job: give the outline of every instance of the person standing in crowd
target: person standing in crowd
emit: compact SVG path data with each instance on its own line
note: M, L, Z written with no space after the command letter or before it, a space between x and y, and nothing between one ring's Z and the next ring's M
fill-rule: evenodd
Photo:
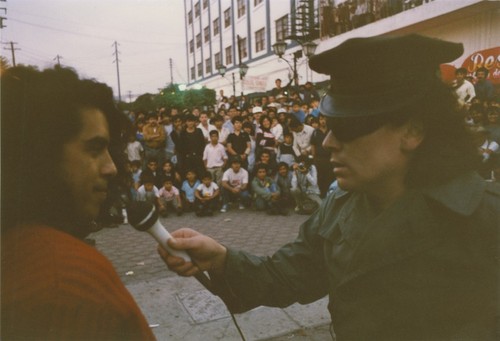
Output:
M1 78L2 126L20 125L30 133L21 134L16 131L2 129L2 192L8 194L9 200L2 200L1 239L2 252L1 319L2 340L155 340L154 336L139 308L107 258L82 240L100 228L95 222L108 194L108 184L121 168L124 158L125 141L121 141L121 133L127 129L128 118L118 111L114 103L112 91L109 87L93 80L80 79L74 71L60 67L39 71L24 66L6 69ZM54 127L58 127L58 133L54 135Z
M230 134L227 139L227 144L226 148L228 156L231 158L240 157L241 166L246 169L248 169L248 156L251 150L251 145L250 138L248 134L242 130L243 125L241 117L238 116L233 118L233 122L234 132Z
M310 105L313 100L317 100L321 99L316 89L314 89L313 83L309 81L305 83L304 88L301 92L302 98L302 100L305 104Z
M209 134L211 130L216 130L215 126L209 123L208 114L207 112L201 112L199 116L199 120L200 122L197 127L197 128L201 130L204 136L206 144L210 142L210 138Z
M186 125L184 130L182 131L176 144L177 156L181 171L184 174L187 169L194 169L198 174L202 174L205 170L202 157L205 146L206 145L204 135L200 129L196 127L196 118L194 115L188 114L186 118Z
M294 100L292 103L292 111L290 112L291 116L292 117L296 118L301 124L305 123L306 115L302 110L301 108L301 104L298 100Z
M209 271L212 290L223 299L232 312L242 312L261 305L284 307L296 302L311 303L329 294L332 338L339 340L497 340L499 328L499 253L500 189L498 184L484 181L475 171L478 159L476 149L457 111L457 102L452 90L437 77L440 64L453 61L463 53L463 45L417 35L384 36L350 39L331 49L310 58L310 69L332 76L330 91L321 99L320 110L326 116L329 130L323 145L330 151L338 186L319 208L301 227L297 238L280 249L272 256L260 257L222 245L210 238L190 229L175 230L169 244L172 248L188 250L194 262L187 262L159 248L159 252L170 269L184 276L191 276L202 271Z
M489 101L493 99L495 92L494 87L490 80L487 79L489 72L485 67L481 67L476 70L476 82L474 86L475 90L476 96L479 100L485 101Z
M203 155L203 160L205 169L212 175L213 180L220 188L223 171L227 161L227 155L224 146L217 141L219 136L217 130L212 130L210 133L210 142L205 147Z
M281 79L277 78L275 81L275 86L271 91L271 95L275 97L279 95L283 95L285 90L281 87L282 82Z
M319 115L319 126L313 133L311 139L311 153L317 170L318 184L320 191L321 198L325 197L330 185L334 180L334 175L331 170L332 165L330 161L330 152L322 145L329 131L326 122L326 117L323 115Z
M263 151L267 151L269 153L270 157L276 160L275 148L276 144L276 140L275 136L271 133L271 121L268 116L261 116L259 121L260 125L260 131L256 135L256 157L259 158Z
M145 158L146 161L154 157L160 165L164 160L164 151L166 138L165 131L162 125L159 124L157 115L154 113L149 113L147 117L148 117L148 123L144 126L143 131L144 140Z
M295 151L296 155L301 155L306 156L311 155L312 151L311 143L311 139L314 132L314 128L310 126L300 122L299 120L292 116L289 123L289 128L292 132L293 136L293 147Z
M455 75L456 79L454 86L455 93L456 93L458 98L459 104L462 108L465 104L470 105L472 99L476 97L474 86L472 83L465 79L467 75L467 70L464 68L460 68L455 71Z

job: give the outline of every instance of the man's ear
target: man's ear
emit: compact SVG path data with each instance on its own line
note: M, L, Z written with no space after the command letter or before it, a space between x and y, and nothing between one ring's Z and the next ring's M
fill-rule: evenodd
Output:
M405 130L404 134L401 139L401 149L406 152L411 152L415 150L419 147L423 140L425 136L423 125L421 121L413 119L406 123L404 128Z

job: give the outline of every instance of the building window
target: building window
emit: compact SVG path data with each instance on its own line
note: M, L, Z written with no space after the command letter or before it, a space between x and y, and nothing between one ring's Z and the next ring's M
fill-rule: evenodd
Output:
M276 30L276 41L284 41L288 35L288 25L289 27L288 20L288 16L286 15L281 18L275 21L276 25L275 24Z
M217 69L222 63L221 53L219 52L218 52L214 54L214 58L215 66Z
M203 9L206 9L208 6L208 0L203 0Z
M226 28L230 26L231 24L231 8L229 8L224 11L224 27Z
M202 77L203 73L203 65L200 61L200 63L198 63L198 68L197 66L198 72L198 77Z
M247 41L247 39L245 38L241 38L240 40L241 58L242 60L248 56Z
M239 18L245 15L246 11L246 6L245 4L246 0L237 0L237 4L238 18Z
M207 58L205 61L205 73L208 74L212 73L212 67L211 58Z
M192 53L194 52L194 41L192 38L189 43L189 52Z
M194 66L190 68L191 74L191 78L193 81L196 77L195 71L195 67Z
M204 41L205 43L209 41L210 39L210 27L208 26L204 28Z
M200 33L196 35L196 47L199 48L202 44L201 33Z
M232 52L232 46L229 46L225 48L226 65L229 65L233 63Z
M264 1L262 0L254 0L254 6L256 6L262 3Z
M220 22L219 18L216 18L213 22L213 35L215 36L219 34Z
M200 15L200 2L198 1L195 5L194 7L195 17L199 17Z
M192 24L193 20L193 18L192 11L189 11L188 14L188 23L191 24Z
M265 42L265 29L263 28L255 32L255 42L256 52L260 52L260 51L264 50Z

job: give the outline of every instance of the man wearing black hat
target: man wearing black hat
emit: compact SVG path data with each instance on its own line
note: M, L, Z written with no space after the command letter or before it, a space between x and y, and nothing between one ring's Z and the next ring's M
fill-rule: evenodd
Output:
M475 172L476 151L456 112L457 102L451 91L436 76L441 63L453 61L463 53L463 45L416 35L351 39L332 49L311 58L310 65L313 70L331 75L331 90L321 99L320 109L330 129L323 145L330 151L338 187L302 226L296 240L284 246L271 257L258 257L223 246L210 238L188 229L176 231L170 245L175 248L188 249L197 266L159 251L169 268L184 276L189 276L209 269L213 288L233 312L243 312L260 305L284 307L296 302L306 304L329 294L329 309L332 319L332 334L339 340L498 340L499 306L499 255L500 189L496 184L484 182Z

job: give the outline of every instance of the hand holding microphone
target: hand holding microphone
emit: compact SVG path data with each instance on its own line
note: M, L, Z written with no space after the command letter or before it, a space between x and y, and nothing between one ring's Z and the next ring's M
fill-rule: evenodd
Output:
M219 274L223 272L226 253L226 248L210 238L190 229L181 229L174 232L178 239L174 239L158 219L158 213L155 207L151 203L143 202L132 202L127 208L129 221L132 226L139 231L148 232L160 245L159 251L160 255L169 268L180 275L185 276L190 276L194 275L207 289L211 290L210 279L201 271L209 271L213 273ZM175 244L176 248L171 247L169 244ZM188 250L194 259L189 254L184 250Z

